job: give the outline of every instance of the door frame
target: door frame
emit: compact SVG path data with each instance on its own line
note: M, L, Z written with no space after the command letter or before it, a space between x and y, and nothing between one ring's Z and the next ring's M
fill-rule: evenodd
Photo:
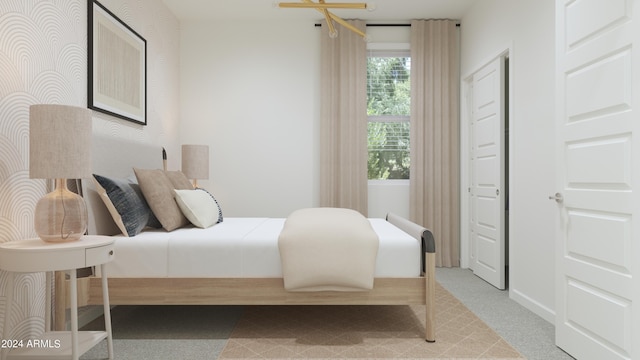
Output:
M508 110L505 114L509 129L512 129L513 116L512 95L513 44L509 43L501 48L488 58L461 77L460 96L460 167L460 216L461 220L460 227L460 268L470 268L471 245L469 220L471 210L469 200L469 194L471 170L470 155L470 123L472 119L472 79L474 74L498 58L503 57L509 59L509 65L506 69L505 76L509 87L505 93L505 100ZM511 238L512 226L512 215L504 220L508 229L505 239ZM507 140L505 147L510 154L512 149L511 135ZM505 166L509 169L513 168L511 162L512 156L508 156ZM505 170L505 181L511 184L511 174ZM505 253L505 264L508 264L509 254ZM505 251L509 251L509 246L505 243ZM509 197L509 193L505 192L505 196ZM509 273L504 274L509 279ZM501 132L505 130L504 124Z

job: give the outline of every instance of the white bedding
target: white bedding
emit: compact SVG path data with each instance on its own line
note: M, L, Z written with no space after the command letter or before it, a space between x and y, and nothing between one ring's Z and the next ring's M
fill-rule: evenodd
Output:
M114 260L108 264L108 276L121 278L193 277L251 278L282 277L282 272L278 247L278 236L286 219L276 218L225 218L223 222L207 229L193 228L183 228L168 232L162 230L146 231L134 237L116 237ZM375 277L420 277L420 242L383 219L369 219L380 240L376 262Z

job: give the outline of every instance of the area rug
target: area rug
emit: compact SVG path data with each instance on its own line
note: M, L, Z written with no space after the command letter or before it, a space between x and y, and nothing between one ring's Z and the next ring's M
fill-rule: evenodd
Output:
M285 358L372 359L524 359L521 355L444 288L436 284L436 343L428 343L424 341L425 306L251 306L246 308L218 359L281 359Z

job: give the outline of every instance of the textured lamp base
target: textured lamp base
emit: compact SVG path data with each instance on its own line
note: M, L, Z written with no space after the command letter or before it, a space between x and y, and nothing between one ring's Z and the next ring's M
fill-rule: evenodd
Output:
M35 213L35 228L36 232L41 239L46 242L65 242L78 240L86 233L88 217L86 205L83 198L76 194L68 190L65 179L56 179L56 189L39 200L36 206Z

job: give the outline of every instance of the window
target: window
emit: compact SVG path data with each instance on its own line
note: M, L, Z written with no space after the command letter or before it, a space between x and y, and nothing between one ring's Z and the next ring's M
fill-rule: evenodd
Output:
M409 160L410 104L410 60L409 51L383 51L378 50L369 52L367 70L367 103L368 125L368 180L409 179Z

